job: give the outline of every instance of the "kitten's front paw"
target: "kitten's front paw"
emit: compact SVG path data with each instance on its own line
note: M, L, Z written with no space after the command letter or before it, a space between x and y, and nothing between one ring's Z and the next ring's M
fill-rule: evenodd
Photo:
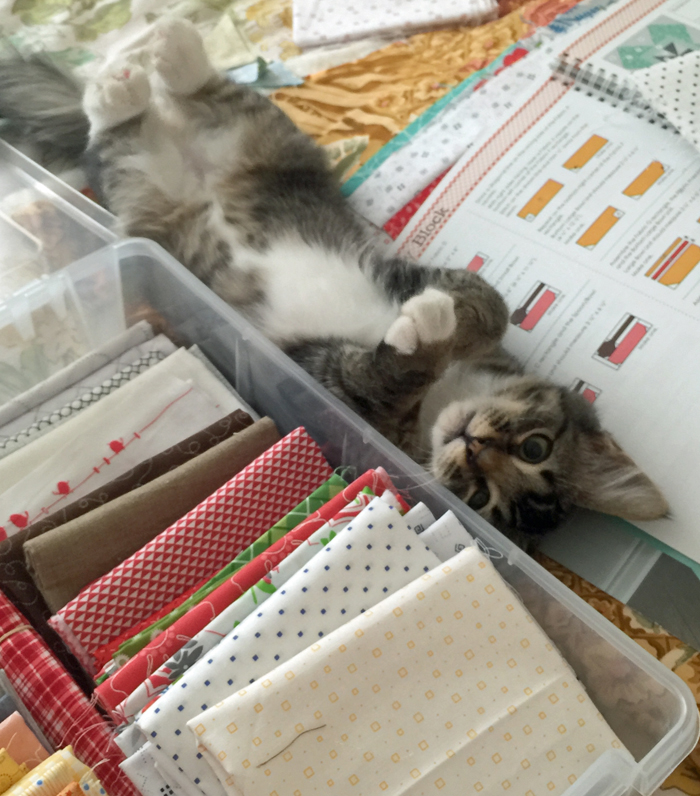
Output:
M509 316L507 304L498 291L478 275L465 270L453 269L442 269L437 285L448 293L455 299L455 311L457 318L457 330L453 355L458 358L465 358L482 355L501 341L507 329Z
M451 341L456 329L456 320L453 297L433 288L427 288L424 292L410 299L402 305L400 315L385 334L384 342L397 350L401 354L412 355L421 347L434 345Z
M84 100L84 107L90 121L93 133L114 127L140 115L147 109L150 102L150 84L145 72L140 66L124 66L117 68L112 68L96 77L86 88Z
M154 67L170 92L184 96L197 92L215 74L204 49L202 38L192 23L186 20L174 18L160 21L156 27L152 53Z

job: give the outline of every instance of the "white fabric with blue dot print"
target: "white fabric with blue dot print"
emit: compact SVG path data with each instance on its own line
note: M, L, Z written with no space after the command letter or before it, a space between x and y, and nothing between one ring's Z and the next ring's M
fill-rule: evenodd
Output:
M219 781L198 751L186 723L200 713L250 683L440 563L438 559L414 533L396 505L377 498L281 589L269 598L260 611L250 615L212 651L211 655L199 661L139 719L139 725L149 741L165 752L206 796L225 793Z

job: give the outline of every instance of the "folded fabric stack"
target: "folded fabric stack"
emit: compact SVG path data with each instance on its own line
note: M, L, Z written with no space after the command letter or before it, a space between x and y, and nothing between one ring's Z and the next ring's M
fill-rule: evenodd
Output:
M293 36L295 44L305 47L346 41L376 35L388 36L405 35L419 30L468 24L477 25L496 17L498 6L496 0L443 0L439 3L429 0L407 0L397 5L378 4L372 0L357 0L344 6L341 12L336 3L325 0L295 0L293 7Z
M94 771L107 782L110 796L133 796L133 789L118 767L122 755L113 743L112 732L78 686L59 664L36 632L4 596L0 593L0 665L3 671L3 688L17 709L0 726L0 785L14 796L30 793L40 796L55 796L74 783L83 791L93 790L105 793ZM57 753L49 755L50 749L58 749Z
M350 469L333 470L315 441L300 427L281 437L270 418L258 419L197 348L179 349L142 322L98 352L77 362L0 409L0 442L7 440L7 455L0 462L1 577L3 589L25 616L0 594L0 664L17 696L47 739L47 751L28 741L13 712L0 727L0 782L11 792L53 796L95 790L115 796L313 794L329 791L403 794L483 792L562 793L605 750L622 747L565 662L451 512L436 520L424 504L408 505L381 467L356 476ZM90 702L41 639L42 635L95 693ZM95 701L111 718L107 722L94 707Z

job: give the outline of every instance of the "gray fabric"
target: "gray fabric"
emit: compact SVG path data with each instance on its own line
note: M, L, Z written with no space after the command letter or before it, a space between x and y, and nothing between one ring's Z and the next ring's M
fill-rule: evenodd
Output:
M175 350L175 346L163 335L129 350L106 366L52 399L17 419L0 431L0 459L59 426L94 403L109 395L123 385L159 362ZM7 434L15 427L22 422L22 427L19 431ZM46 412L48 403L55 407ZM26 426L27 420L32 420Z
M122 354L129 349L154 337L154 333L150 324L145 321L141 321L99 348L87 354L15 398L0 407L0 428L52 398Z

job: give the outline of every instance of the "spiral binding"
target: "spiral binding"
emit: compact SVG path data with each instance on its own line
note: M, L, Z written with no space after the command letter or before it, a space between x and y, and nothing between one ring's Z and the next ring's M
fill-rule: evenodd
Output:
M662 128L677 132L673 126L664 116L651 107L637 87L617 74L581 61L580 59L569 60L566 53L557 59L553 66L553 77L568 85L572 85L575 90L584 92L588 96L598 99L653 124L659 124Z

